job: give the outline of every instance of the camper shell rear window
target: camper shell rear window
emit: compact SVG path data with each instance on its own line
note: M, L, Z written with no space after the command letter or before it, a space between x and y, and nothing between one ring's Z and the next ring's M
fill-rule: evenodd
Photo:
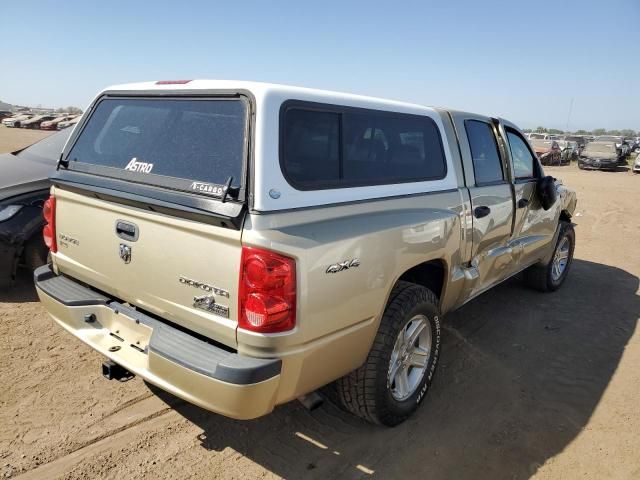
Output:
M221 198L228 183L230 192L238 192L244 185L247 152L248 102L244 97L128 97L106 96L99 100L65 158L68 169Z

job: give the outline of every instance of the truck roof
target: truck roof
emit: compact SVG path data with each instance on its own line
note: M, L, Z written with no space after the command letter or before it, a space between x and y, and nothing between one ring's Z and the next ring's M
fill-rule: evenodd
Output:
M359 106L371 105L389 109L434 111L436 108L412 103L348 93L279 84L245 81L196 79L198 80L153 81L116 85L107 88L100 93L115 92L143 92L148 93L168 91L227 90L246 90L259 100L272 96L282 97L305 100L311 97L329 103L338 101L344 105L353 104Z
M147 93L173 91L179 92L205 90L244 90L249 92L259 101L271 96L287 99L307 100L311 98L315 101L329 104L338 102L344 105L351 105L366 108L403 111L409 113L444 111L452 114L467 115L477 113L437 106L431 106L377 97L327 90L273 83L238 80L193 79L195 80L159 80L115 85L106 88L99 94L123 92L136 92ZM500 117L504 123L517 128L512 122ZM490 114L481 114L490 118Z

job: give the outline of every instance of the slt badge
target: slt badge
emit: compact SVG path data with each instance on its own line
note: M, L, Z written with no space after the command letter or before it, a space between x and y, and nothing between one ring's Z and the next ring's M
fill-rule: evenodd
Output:
M213 295L205 295L201 296L195 296L193 299L193 307L200 309L216 314L225 318L229 318L229 308L225 306L217 304Z

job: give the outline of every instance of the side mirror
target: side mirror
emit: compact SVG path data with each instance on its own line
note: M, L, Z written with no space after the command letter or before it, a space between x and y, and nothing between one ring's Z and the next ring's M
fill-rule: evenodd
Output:
M544 210L548 210L555 204L557 197L557 193L555 180L552 176L546 176L537 181L537 193L541 204Z

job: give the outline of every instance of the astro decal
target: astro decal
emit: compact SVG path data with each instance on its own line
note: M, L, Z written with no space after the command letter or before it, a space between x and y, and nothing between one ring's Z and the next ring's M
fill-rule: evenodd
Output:
M154 165L153 163L139 162L134 156L130 161L125 168L125 170L141 173L151 173Z
M204 193L210 194L218 196L222 196L224 192L224 188L223 186L206 183L200 182L193 182L191 185L191 189L199 192Z

